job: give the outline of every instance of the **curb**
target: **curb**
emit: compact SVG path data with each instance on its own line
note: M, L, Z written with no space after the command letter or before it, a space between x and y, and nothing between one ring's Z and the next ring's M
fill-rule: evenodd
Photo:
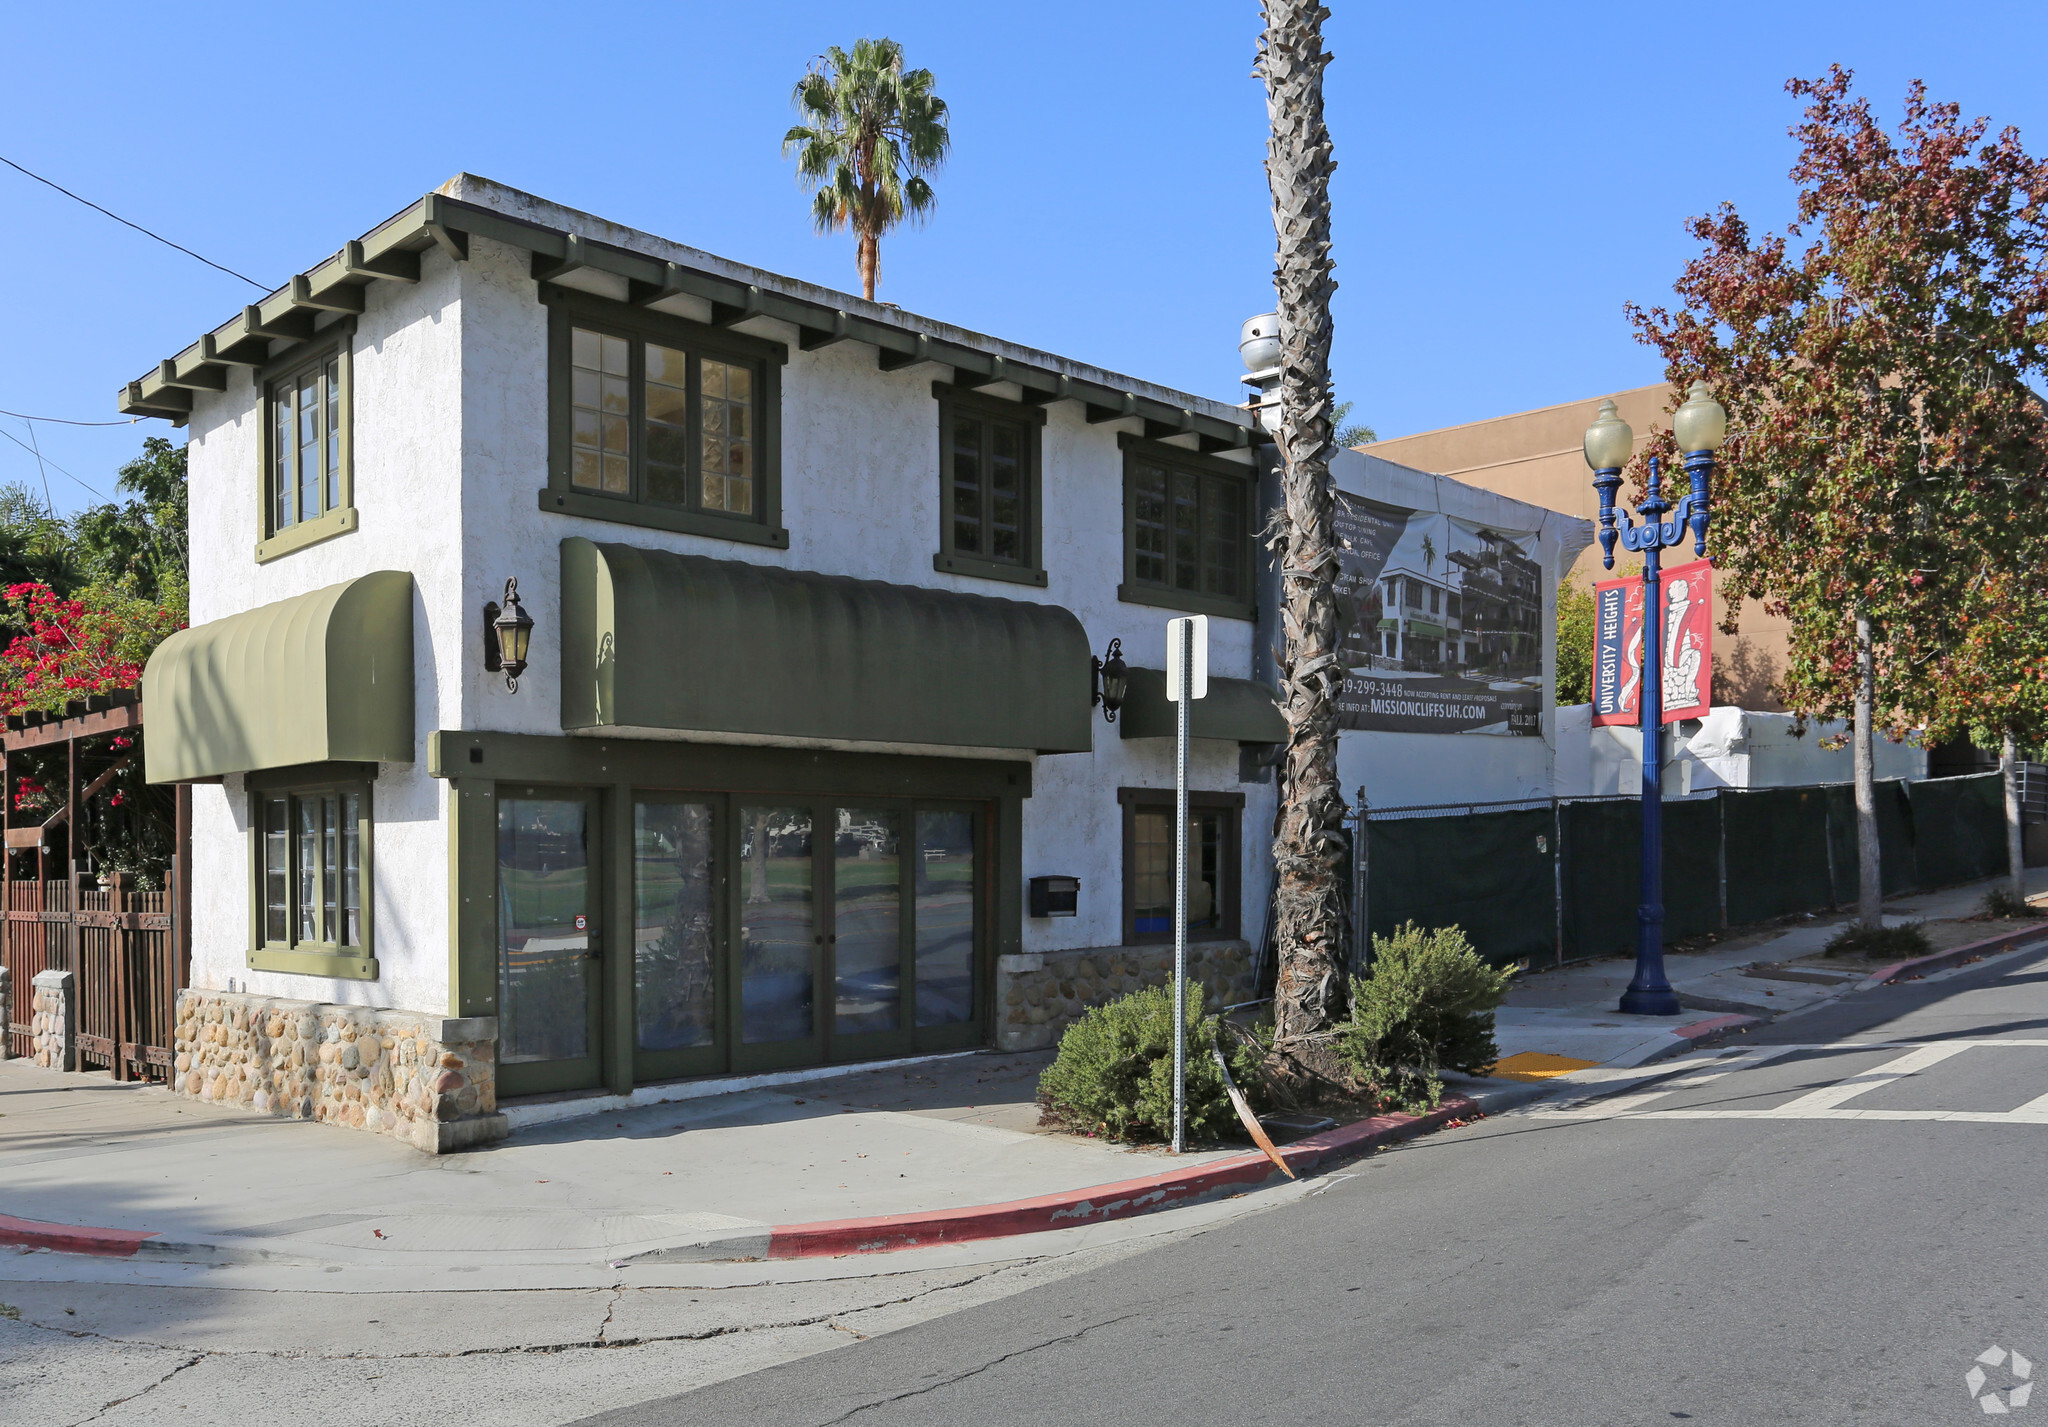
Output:
M890 1252L1072 1228L1124 1219L1263 1187L1282 1178L1266 1156L1254 1150L1186 1172L1174 1171L1023 1200L948 1210L776 1226L765 1230L747 1230L638 1254L613 1263L711 1262L809 1258ZM221 1261L225 1259L272 1260L277 1256L214 1244L169 1242L154 1232L64 1225L0 1215L0 1246L105 1257ZM1485 1113L1473 1099L1453 1093L1426 1115L1391 1114L1372 1117L1294 1142L1279 1151L1296 1174L1332 1166L1359 1155Z
M1230 1193L1250 1191L1281 1178L1262 1153L1250 1152L1185 1172L1174 1171L1023 1200L951 1210L785 1225L637 1256L634 1261L712 1261L734 1257L734 1250L754 1249L748 1256L776 1260L881 1253L1080 1227L1193 1204ZM1394 1114L1372 1117L1293 1142L1279 1152L1299 1175L1482 1113L1476 1103L1463 1095L1451 1095L1425 1116Z
M1941 952L1896 963L1873 972L1853 987L1853 991L1865 991L1959 965L1973 958L2019 948L2035 940L2048 939L2048 927L2021 929Z
M155 1233L59 1224L0 1215L0 1244L30 1250L44 1250L102 1257L130 1258L135 1256L147 1241L158 1237Z

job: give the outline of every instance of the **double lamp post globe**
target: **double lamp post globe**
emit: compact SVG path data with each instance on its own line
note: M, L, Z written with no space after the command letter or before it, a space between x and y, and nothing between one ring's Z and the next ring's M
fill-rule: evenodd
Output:
M1639 704L1641 739L1641 852L1637 955L1634 975L1619 1004L1621 1013L1676 1016L1682 1009L1663 968L1663 932L1661 807L1663 696L1663 625L1659 562L1662 549L1680 545L1690 531L1696 555L1704 557L1711 514L1709 485L1716 451L1726 437L1727 416L1705 381L1695 381L1673 418L1672 431L1690 487L1674 504L1662 494L1660 461L1649 460L1644 498L1636 505L1640 523L1615 509L1615 498L1634 449L1634 434L1611 400L1603 401L1584 439L1584 453L1600 499L1598 532L1605 568L1613 569L1615 543L1643 556L1643 666Z

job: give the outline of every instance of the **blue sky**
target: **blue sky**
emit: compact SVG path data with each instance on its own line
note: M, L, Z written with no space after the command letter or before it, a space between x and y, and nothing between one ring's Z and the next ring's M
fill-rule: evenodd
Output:
M914 310L1198 393L1238 399L1237 324L1271 305L1263 95L1249 72L1259 20L1253 3L750 4L259 7L7 7L0 153L232 268L279 283L463 168L768 269L855 288L851 240L816 236L779 144L792 83L825 45L886 33L932 70L953 111L954 156L938 176L935 221L884 242L882 297ZM1642 385L1659 371L1623 324L1622 302L1662 298L1688 251L1682 220L1729 199L1758 225L1782 225L1790 202L1787 77L1846 63L1889 119L1911 77L2048 150L2047 6L2016 4L1366 5L1334 0L1327 102L1336 149L1337 387L1386 436ZM254 290L0 168L0 410L107 421L116 388L236 311ZM161 421L103 429L0 420L0 433L41 446L47 471L22 447L0 439L0 479L43 485L61 510L112 489L114 470Z

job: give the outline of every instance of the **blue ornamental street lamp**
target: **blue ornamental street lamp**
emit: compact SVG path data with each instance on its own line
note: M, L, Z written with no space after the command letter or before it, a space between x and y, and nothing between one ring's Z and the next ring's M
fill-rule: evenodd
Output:
M1604 401L1584 440L1584 453L1600 498L1599 533L1605 568L1613 569L1616 537L1627 551L1643 554L1643 661L1640 703L1641 754L1641 854L1639 926L1635 973L1618 1006L1621 1013L1674 1016L1682 1010L1663 966L1663 931L1661 810L1662 746L1662 613L1659 566L1661 550L1681 544L1689 527L1697 556L1705 556L1710 517L1709 486L1715 452L1725 439L1727 416L1705 381L1695 381L1673 419L1673 434L1691 486L1674 505L1661 493L1659 461L1649 461L1646 496L1637 506L1640 525L1614 508L1622 470L1632 456L1634 435L1611 401Z

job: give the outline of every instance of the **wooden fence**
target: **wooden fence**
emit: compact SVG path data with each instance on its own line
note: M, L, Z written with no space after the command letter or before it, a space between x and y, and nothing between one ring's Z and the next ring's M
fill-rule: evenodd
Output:
M125 733L137 757L143 709L130 690L74 704L63 717L15 716L8 718L4 752L52 744L65 744L66 792L62 812L25 828L16 819L12 759L0 760L0 821L7 853L0 865L0 900L6 911L0 930L0 959L10 971L10 1004L0 1008L11 1055L29 1055L33 978L44 969L72 972L80 1069L107 1069L115 1079L170 1079L176 995L187 983L189 960L190 793L186 786L176 788L174 852L166 890L138 891L133 874L119 873L97 878L79 868L72 834L86 803L106 781L106 775L85 784L83 763L105 760L106 750L81 748L85 740ZM50 876L57 867L69 870L67 877Z

